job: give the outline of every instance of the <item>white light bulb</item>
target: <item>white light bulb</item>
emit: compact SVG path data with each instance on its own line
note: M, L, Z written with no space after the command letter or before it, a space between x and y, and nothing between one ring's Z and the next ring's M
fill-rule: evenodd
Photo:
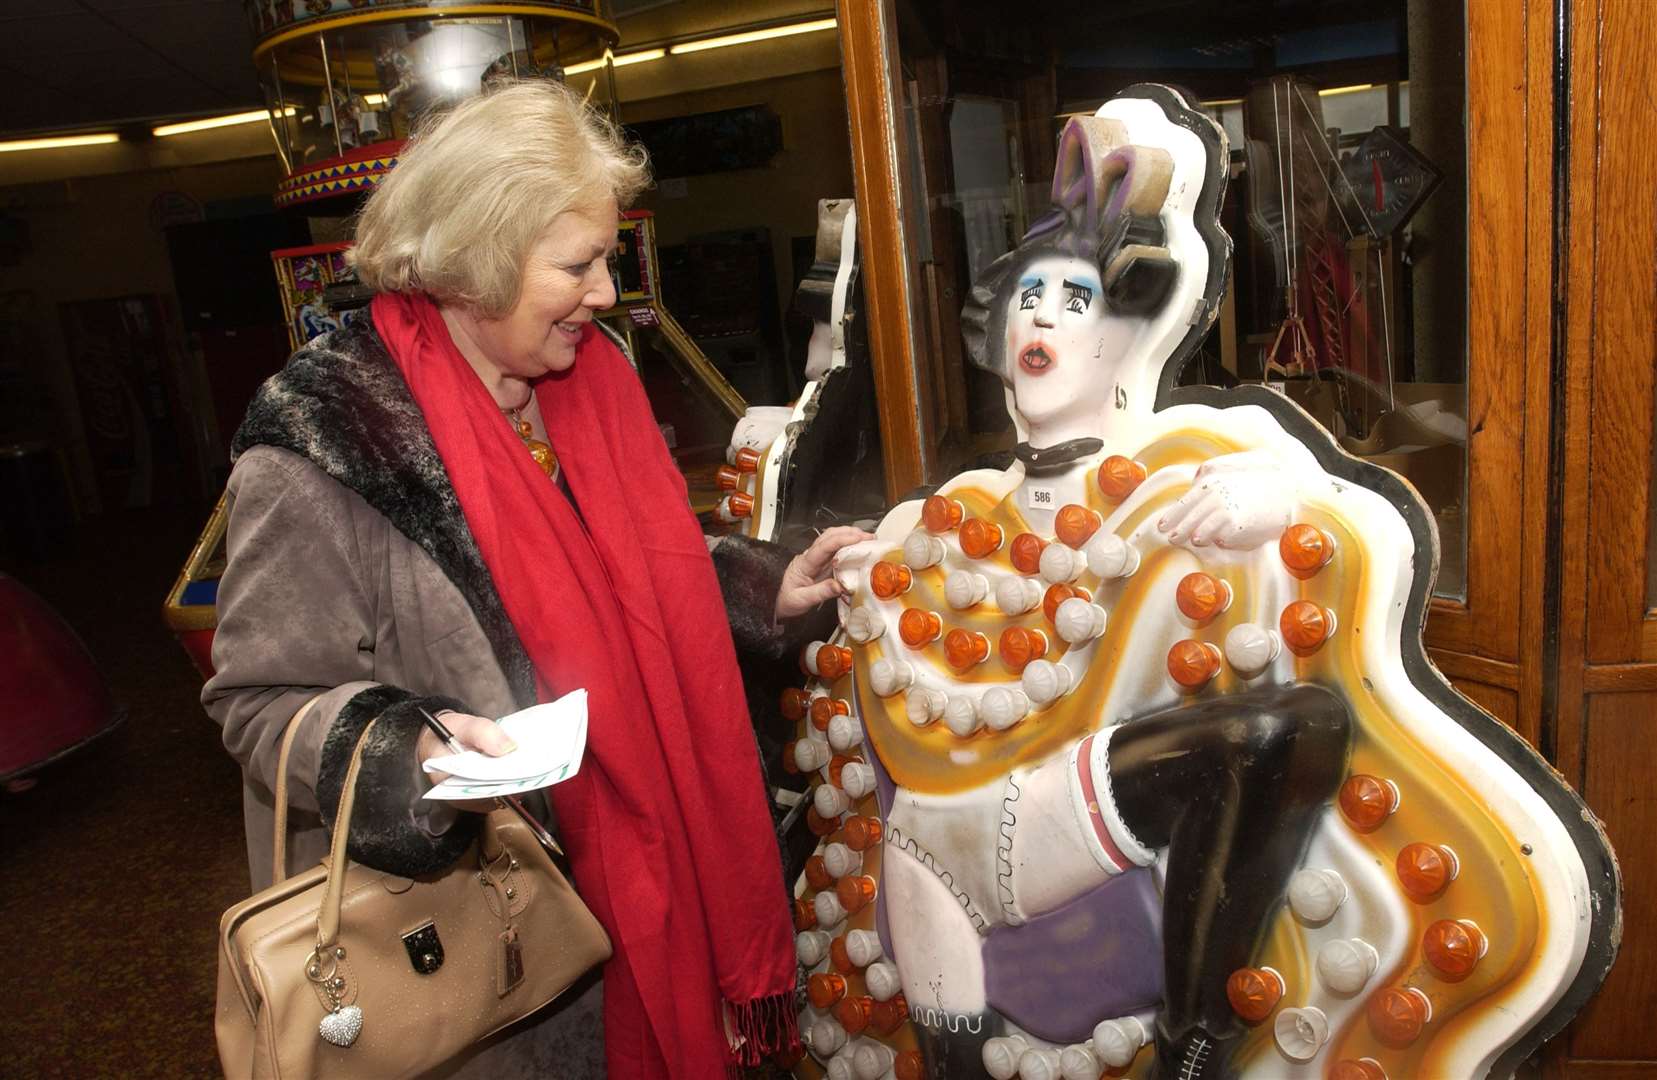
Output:
M1347 995L1355 994L1363 989L1378 966L1379 957L1376 949L1360 938L1332 940L1321 947L1316 957L1316 967L1320 978L1334 992Z
M963 610L975 606L986 598L988 591L988 581L984 575L962 569L951 572L945 581L945 597L949 605L956 610Z
M1290 907L1296 916L1308 923L1321 923L1330 918L1347 898L1349 889L1340 874L1332 869L1306 869L1298 872L1291 878L1288 893Z
M845 844L837 842L828 845L823 854L825 869L834 878L844 877L856 872L862 866L862 854L853 851Z
M947 699L944 711L944 724L954 734L960 737L967 737L977 731L981 723L976 701L968 695L951 695Z
M816 967L828 954L831 935L819 930L808 930L798 934L796 938L796 953L799 963L806 968Z
M1277 1044L1284 1054L1297 1061L1312 1060L1329 1039L1329 1025L1326 1015L1316 1007L1292 1007L1280 1010L1274 1022L1274 1033Z
M1083 549L1089 569L1103 580L1110 580L1130 576L1138 567L1140 559L1137 549L1115 534L1101 530L1094 535Z
M906 697L905 706L906 714L911 723L918 727L923 727L942 717L947 695L940 691L919 686L910 690Z
M843 714L837 714L830 719L827 731L828 744L836 752L844 753L862 743L861 724L857 718Z
M1061 543L1055 542L1047 544L1043 549L1039 559L1039 572L1041 577L1049 583L1067 583L1075 580L1086 564L1083 555Z
M944 542L922 530L914 530L904 541L902 550L904 562L914 570L922 570L938 564L944 559L947 550Z
M1072 597L1059 604L1055 614L1055 627L1060 637L1073 646L1081 645L1101 635L1105 628L1107 617L1103 608L1080 597Z
M991 730L1002 731L1014 726L1028 715L1030 708L1030 698L1021 690L998 686L992 688L985 693L979 710L986 724Z
M843 766L841 773L841 787L854 802L863 799L875 790L875 774L872 766L857 761Z
M1027 665L1022 676L1022 687L1032 704L1038 708L1045 708L1072 689L1073 676L1068 667L1040 658Z
M870 668L870 684L875 693L881 697L889 697L908 688L914 682L914 668L906 661L883 658L874 662Z
M995 595L997 607L1005 614L1014 615L1022 614L1035 608L1041 601L1043 593L1041 585L1033 579L1020 577L1002 577L995 586Z
M846 948L847 956L856 967L863 968L881 959L883 955L883 949L877 932L864 929L853 929L847 935Z
M1093 1050L1107 1067L1124 1068L1130 1065L1141 1049L1149 1040L1149 1034L1142 1023L1135 1017L1129 1016L1102 1022L1095 1027L1092 1037Z
M851 610L844 623L847 634L857 643L862 644L879 638L885 631L885 622L877 613L865 606L860 606Z
M864 973L865 985L874 999L881 1002L889 1000L903 989L897 968L884 960L870 965Z
M1244 623L1236 625L1228 632L1224 640L1224 652L1229 663L1240 673L1246 676L1254 676L1261 672L1275 660L1281 651L1281 641L1276 632L1252 623Z
M1018 1075L1019 1061L1025 1050L1029 1048L1025 1040L1021 1036L994 1037L985 1042L982 1051L982 1061L985 1069L994 1080L1011 1080Z

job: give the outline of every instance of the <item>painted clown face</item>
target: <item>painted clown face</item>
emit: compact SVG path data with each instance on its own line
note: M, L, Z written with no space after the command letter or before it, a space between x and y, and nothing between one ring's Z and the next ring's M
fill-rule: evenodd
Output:
M1031 427L1033 440L1043 429L1056 434L1098 416L1109 405L1119 378L1118 371L1135 329L1133 321L1113 317L1106 313L1097 266L1087 260L1054 254L1035 259L1021 274L1009 300L1006 324L1007 367L1018 410Z

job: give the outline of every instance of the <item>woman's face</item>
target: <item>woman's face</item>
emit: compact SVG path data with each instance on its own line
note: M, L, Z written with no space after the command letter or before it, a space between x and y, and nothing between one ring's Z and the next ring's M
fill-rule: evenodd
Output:
M1023 270L1009 302L1006 325L1006 357L1018 410L1029 424L1036 428L1094 417L1112 397L1117 379L1116 364L1134 331L1131 321L1110 317L1105 310L1097 266L1086 260L1054 254L1040 257Z
M530 250L522 274L522 290L514 308L498 320L463 316L462 331L502 375L530 380L573 365L577 346L594 315L614 305L617 299L607 260L616 247L618 207L612 198L596 206L573 209L559 215Z

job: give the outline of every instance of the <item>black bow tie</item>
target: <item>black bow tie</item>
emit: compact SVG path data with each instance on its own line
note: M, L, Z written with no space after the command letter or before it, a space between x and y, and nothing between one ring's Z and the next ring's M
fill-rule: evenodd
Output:
M1027 473L1037 475L1058 471L1076 461L1097 454L1104 447L1100 438L1086 437L1069 440L1049 447L1035 448L1025 441L1017 444L1013 451L1016 458L1025 464Z

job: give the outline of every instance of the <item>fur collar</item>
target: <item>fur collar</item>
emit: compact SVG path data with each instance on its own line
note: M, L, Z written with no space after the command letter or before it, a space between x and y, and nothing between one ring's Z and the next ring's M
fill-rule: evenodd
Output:
M426 551L467 600L482 627L519 705L532 704L536 698L533 670L462 513L454 489L432 441L425 420L366 310L344 329L319 336L294 354L281 372L267 380L257 392L232 443L232 462L250 447L268 444L303 456L336 481L357 493L406 537Z

